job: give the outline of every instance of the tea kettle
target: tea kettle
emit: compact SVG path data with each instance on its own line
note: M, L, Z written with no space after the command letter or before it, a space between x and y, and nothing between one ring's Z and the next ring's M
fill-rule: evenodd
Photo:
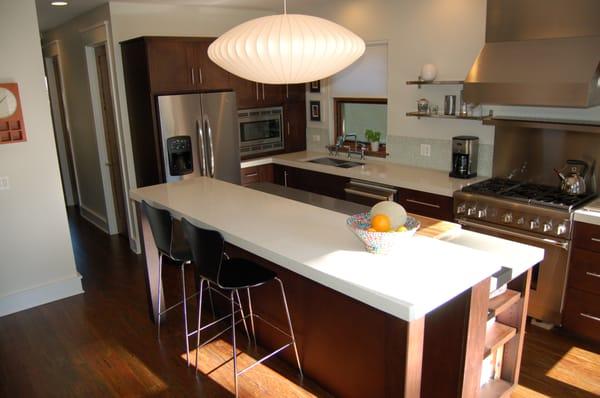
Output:
M580 195L586 193L586 186L585 177L589 167L586 162L579 160L567 160L566 165L563 169L568 167L569 170L566 176L563 173L556 171L561 179L561 191L573 195Z

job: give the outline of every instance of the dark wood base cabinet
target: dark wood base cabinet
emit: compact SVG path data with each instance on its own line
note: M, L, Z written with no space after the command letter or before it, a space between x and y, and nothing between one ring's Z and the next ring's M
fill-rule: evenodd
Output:
M244 186L254 183L261 182L267 182L274 183L274 169L273 164L267 164L265 165L255 166L243 168L241 170L241 184Z
M286 166L278 165L274 165L275 183L340 199L353 200L347 197L343 187L351 180L349 178ZM452 222L453 218L452 198L434 194L402 188L397 188L396 201L402 205L408 212L424 216Z
M563 313L563 327L574 334L600 343L600 226L577 222L576 221L574 231L573 248L571 253L568 280Z
M234 90L236 94L238 109L280 106L284 107L284 118L285 150L280 152L290 152L306 150L306 124L305 85L268 85L247 81L232 74L219 67L208 58L207 51L210 44L216 38L172 37L151 37L145 36L121 42L123 65L129 118L137 184L138 187L157 184L165 181L162 157L163 152L156 106L156 96L163 94L179 94ZM263 153L255 157L270 155Z

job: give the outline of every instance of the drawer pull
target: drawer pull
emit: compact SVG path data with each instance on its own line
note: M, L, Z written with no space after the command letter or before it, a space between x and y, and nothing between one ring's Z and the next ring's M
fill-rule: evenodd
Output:
M592 241L598 243L600 243L600 238L591 238Z
M593 277L600 278L600 274L595 273L587 271L586 274L587 275Z
M412 199L406 199L406 202L417 204L425 206L439 209L440 207L440 205L424 202Z
M254 172L254 173L245 174L245 177L254 177L258 176L258 172Z
M598 317L585 313L580 313L580 316L596 321L600 322L600 317Z

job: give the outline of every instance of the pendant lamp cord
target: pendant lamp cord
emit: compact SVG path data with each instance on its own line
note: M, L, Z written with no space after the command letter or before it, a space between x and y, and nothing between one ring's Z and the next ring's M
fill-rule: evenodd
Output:
M287 14L287 0L284 0L284 14Z

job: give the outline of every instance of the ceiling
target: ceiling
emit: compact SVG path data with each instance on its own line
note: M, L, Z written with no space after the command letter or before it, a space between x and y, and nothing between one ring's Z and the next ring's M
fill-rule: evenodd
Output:
M36 0L36 5L40 31L44 31L57 26L75 17L101 5L109 2L109 0L68 0L70 5L62 7L56 7L51 5L51 0ZM282 8L283 0L112 0L110 1L122 2L168 4L214 6L226 7L280 11ZM293 4L294 1L306 2L306 0L291 0L287 3ZM315 2L320 0L310 0Z

